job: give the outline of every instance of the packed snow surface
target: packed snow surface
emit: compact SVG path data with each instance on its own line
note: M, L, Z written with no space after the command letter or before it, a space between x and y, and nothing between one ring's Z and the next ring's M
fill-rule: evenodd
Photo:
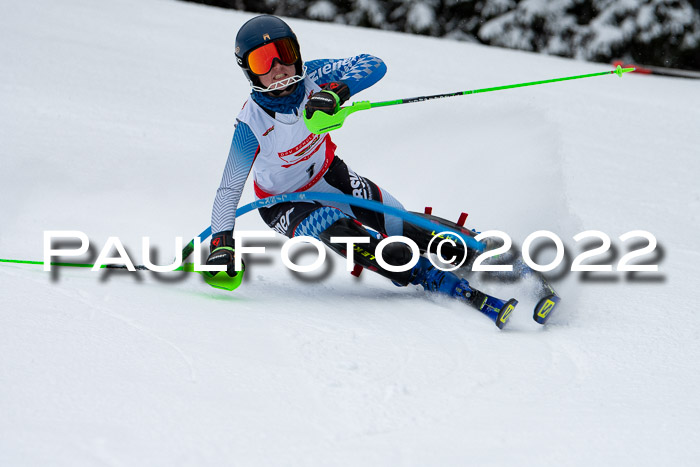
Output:
M355 114L333 136L339 154L355 171L374 180L414 211L432 205L435 214L454 219L467 210L469 227L507 231L519 246L531 232L549 229L563 239L568 254L563 266L549 276L563 297L561 308L545 328L532 321L533 300L525 283L505 285L473 280L497 295L521 300L507 329L501 332L484 316L461 303L429 296L418 287L398 288L370 271L353 278L338 259L318 273L293 274L280 263L281 236L256 242L267 247L267 256L250 255L244 284L231 294L208 287L197 274L106 273L71 267L44 273L41 266L0 263L0 465L417 465L696 465L700 462L699 325L697 306L700 215L700 82L629 74L621 79L613 75L373 110ZM207 226L237 115L250 90L232 55L236 30L252 15L167 0L4 2L0 19L0 154L0 258L42 260L44 230L80 230L91 238L91 255L67 260L90 261L112 235L121 238L135 263L141 263L141 238L149 235L162 264L174 256L177 235L189 240ZM604 71L610 67L457 42L291 19L305 58L338 58L369 52L385 60L389 71L383 80L354 99L378 101ZM658 273L567 273L575 256L601 243L572 237L586 230L601 230L612 239L613 249L591 261L614 266L627 251L647 244L640 239L621 242L619 236L632 230L647 230L659 240L657 248L637 261L660 265ZM236 229L266 230L256 212L240 217ZM246 186L242 203L254 201L252 187Z

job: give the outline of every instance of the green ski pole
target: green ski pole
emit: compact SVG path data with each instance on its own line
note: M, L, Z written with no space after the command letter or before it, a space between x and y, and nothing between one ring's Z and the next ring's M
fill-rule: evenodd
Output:
M50 262L50 266L69 267L93 268L95 264L81 263ZM26 264L35 265L43 265L46 264L42 261L19 260L11 259L0 259L0 263ZM172 271L177 271L198 272L200 271L194 271L194 263L185 263ZM125 265L104 264L99 267L102 269L106 268L111 269L127 269ZM147 266L141 265L134 265L135 270L148 270Z
M353 113L362 110L367 110L373 108L420 102L437 99L489 92L570 80L615 74L621 77L625 73L635 71L634 67L626 68L622 68L619 64L615 70L558 78L478 89L426 96L407 98L378 102L360 101L338 109L334 115L330 115L319 111L315 112L310 120L304 113L304 120L309 131L316 134L323 134L341 128L346 118Z
M203 275L207 283L214 287L231 291L235 289L241 284L242 280L243 274L238 274L233 277L223 274L218 274L212 277L202 274L202 271L196 271L194 268L194 263L187 262L173 270L176 271L195 272ZM94 264L76 263L50 262L51 266L90 268L94 267ZM0 259L0 263L26 264L33 265L45 265L42 261L19 260L11 259ZM123 265L118 265L108 264L99 266L102 269L128 269ZM148 270L147 266L141 265L134 265L135 270Z

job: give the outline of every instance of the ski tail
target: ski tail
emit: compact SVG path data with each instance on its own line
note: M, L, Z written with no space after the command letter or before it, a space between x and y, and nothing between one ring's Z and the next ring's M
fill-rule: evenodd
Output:
M560 297L555 294L550 294L540 299L538 303L535 307L533 314L533 319L538 323L542 325L546 324L547 321L561 300Z
M561 299L557 293L541 273L537 272L531 270L535 281L539 283L540 289L536 297L538 301L533 311L533 320L539 324L545 325L559 304Z

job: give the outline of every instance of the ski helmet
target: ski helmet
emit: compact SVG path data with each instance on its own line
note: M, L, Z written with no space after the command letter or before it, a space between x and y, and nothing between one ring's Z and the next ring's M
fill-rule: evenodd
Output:
M294 83L301 81L305 76L306 68L303 64L297 39L291 28L280 18L270 15L261 15L248 20L238 31L235 42L235 53L238 64L254 90L261 92L280 90ZM258 76L268 73L275 59L286 65L295 65L295 75L283 81L276 83L274 88L264 88ZM261 61L262 72L254 73L249 62L250 53L273 42L277 46L270 46L277 49L265 55L265 60Z

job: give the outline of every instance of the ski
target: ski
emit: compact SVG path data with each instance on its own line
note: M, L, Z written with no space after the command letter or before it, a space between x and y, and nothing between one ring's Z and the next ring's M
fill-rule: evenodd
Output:
M561 300L558 294L540 272L535 271L525 264L523 260L507 253L496 258L495 264L513 264L513 272L501 272L491 273L491 276L503 281L515 281L527 278L532 278L538 286L534 293L537 303L533 311L533 320L539 324L544 325L552 315ZM467 214L463 213L456 223L440 217L432 215L432 208L426 208L424 213L415 212L413 213L427 219L436 225L436 229L429 233L433 235L437 234L442 226L474 237L476 232L468 229L465 225ZM496 317L497 311L505 304L497 298L494 306L488 301L478 300L474 303L484 303L483 308L487 310L487 314L499 324ZM468 270L479 252L472 250L468 248L467 262L461 267ZM458 251L450 250L448 255L460 256ZM504 314L506 319L501 323L504 327L510 312ZM487 250L493 249L494 245L488 245ZM514 301L513 307L519 302ZM483 296L488 296L480 292Z
M465 288L458 289L457 293L461 295L469 305L475 308L485 315L494 322L499 329L503 329L506 325L515 307L518 303L517 299L512 298L506 301L500 299L482 292L467 285Z
M546 324L547 321L556 307L560 301L560 297L555 294L551 294L542 298L535 307L533 314L533 319L538 323L542 325Z
M539 324L544 325L549 319L561 300L561 299L553 288L540 272L536 272L531 270L533 275L540 284L541 289L537 297L539 300L533 311L533 320Z
M533 310L533 320L539 324L544 325L549 319L561 301L560 297L542 274L526 265L522 259L518 258L513 261L513 273L500 273L505 276L512 275L516 280L530 278L536 282L536 290L532 293L537 302Z

